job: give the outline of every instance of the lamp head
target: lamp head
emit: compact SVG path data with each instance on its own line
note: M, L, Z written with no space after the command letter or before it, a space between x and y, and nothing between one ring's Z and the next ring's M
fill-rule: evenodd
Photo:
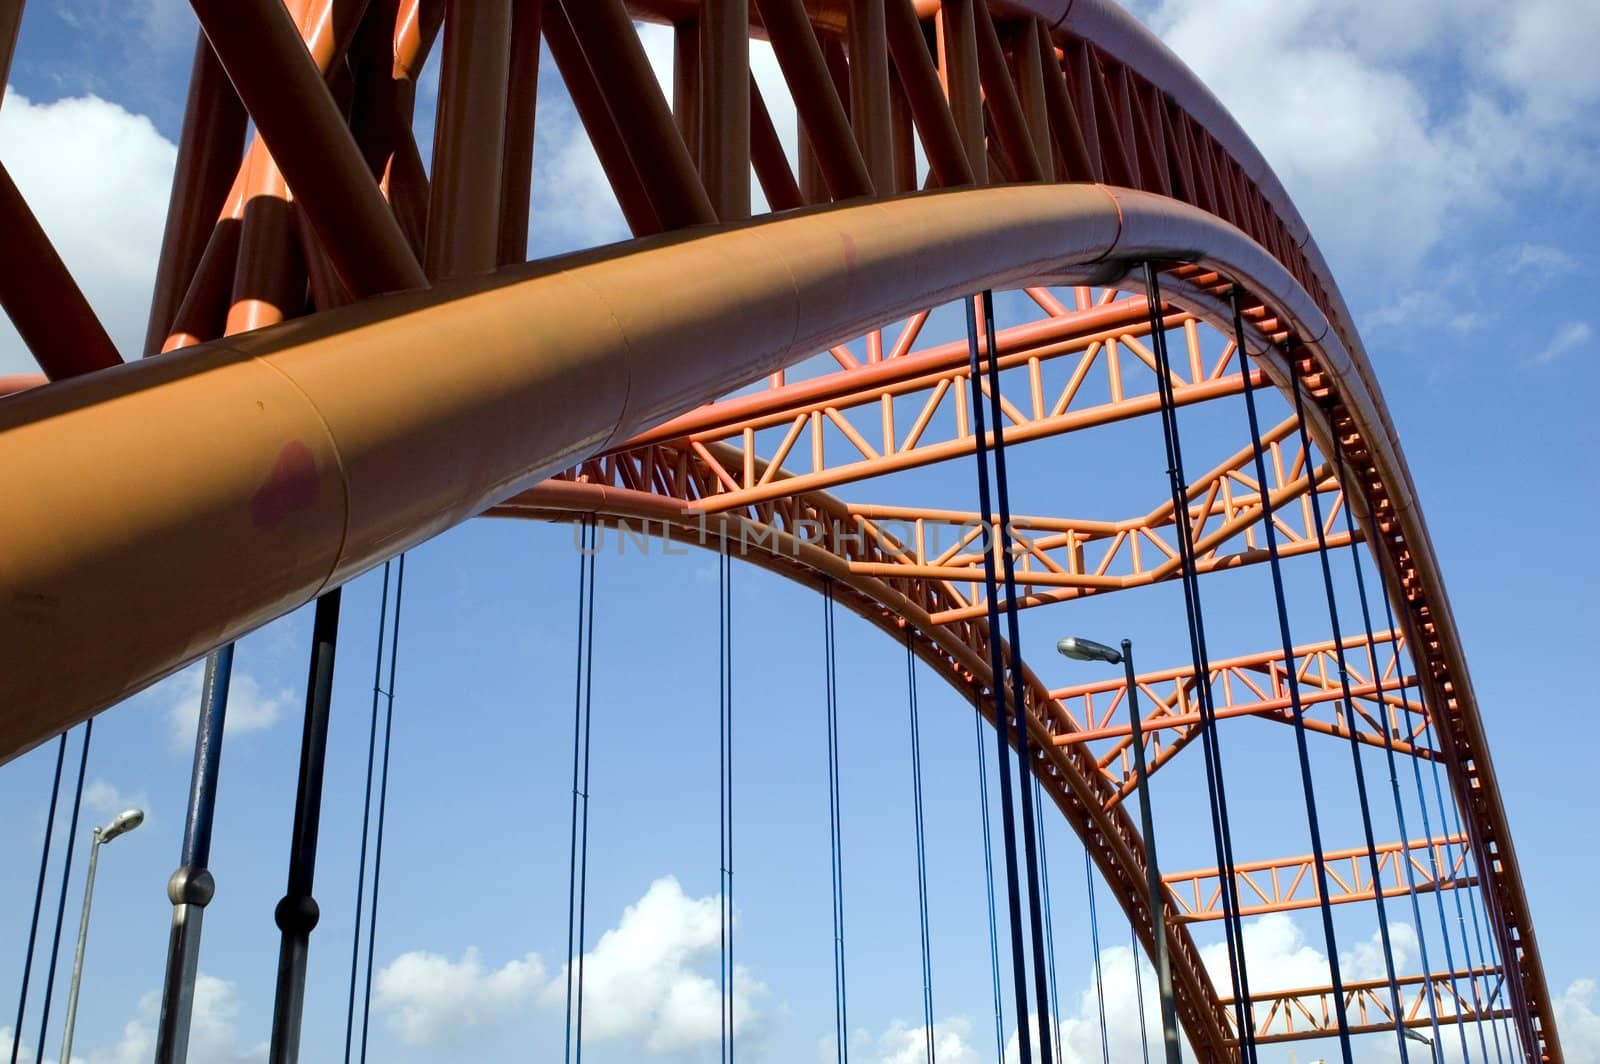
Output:
M113 819L110 823L99 829L100 841L106 843L121 835L136 829L143 821L145 817L144 811L137 809L130 809L123 812Z
M1064 656L1079 661L1101 661L1111 664L1121 664L1123 655L1113 647L1080 637L1067 636L1058 641L1057 650Z

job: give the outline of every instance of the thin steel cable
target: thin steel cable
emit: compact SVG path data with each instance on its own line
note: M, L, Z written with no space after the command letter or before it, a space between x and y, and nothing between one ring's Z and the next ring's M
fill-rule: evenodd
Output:
M355 1006L360 955L361 929L365 900L365 874L367 862L372 796L376 765L377 731L380 705L384 638L387 631L387 611L392 563L385 561L382 573L379 621L375 657L372 700L369 728L369 743L366 766L362 824L359 851L358 876L353 927L344 1052L344 1061L349 1064L353 1047Z
M985 428L983 378L974 300L964 299L969 351L969 383L974 423L975 459L983 525L983 560L993 704L1007 891L1007 898L1020 1064L1033 1064L1032 1036L1028 1022L1030 1011L1023 939L1023 922L1017 853L1010 738L1010 714L1007 707L1006 664L1001 640L998 580L995 558L994 517L991 504L987 432Z
M719 664L719 769L721 936L721 991L723 1060L732 1064L734 1057L734 1015L733 838L732 668L731 558L725 549L719 552L719 611L720 627Z
M1468 980L1472 987L1475 1004L1478 999L1478 979L1469 972L1474 967L1466 936L1466 923L1463 913L1459 890L1451 890L1451 894L1457 912L1463 955L1469 970ZM1441 829L1446 827L1445 817L1447 808L1454 810L1456 833L1460 834L1461 820L1453 802L1448 807L1445 803L1438 762L1434 761L1431 766L1436 799L1439 810ZM1432 734L1431 717L1426 719L1425 728L1430 745L1438 749L1437 738ZM1457 1025L1462 1037L1464 1061L1470 1060L1465 1043L1465 1023L1458 1018ZM1460 998L1459 981L1455 979L1452 964L1451 990ZM1447 841L1444 845L1447 868L1450 864L1450 845ZM1483 1048L1483 1059L1487 1060L1487 1044ZM1464 858L1468 849L1463 845L1462 851ZM1482 1039L1482 1029L1479 1023L1479 1034Z
M1136 993L1136 1006L1138 1010L1142 1052L1144 1064L1150 1064L1148 1036L1142 987L1141 952L1137 937L1136 930L1130 921L1131 958L1134 972Z
M842 828L838 750L837 668L833 588L831 580L824 579L824 625L830 821L830 848L832 883L834 934L834 960L836 1023L836 1057L840 1064L847 1064L849 1058L848 1039L848 998L847 994L842 859Z
M986 755L984 749L981 714L975 713L974 718L977 753L978 775L985 876L987 892L988 925L992 983L996 1054L997 1064L1004 1064L1003 997L999 966L998 925L995 897L991 831L991 817Z
M1044 911L1050 994L1050 1018L1057 1061L1064 1060L1060 1028L1059 983L1057 976L1053 929L1052 899L1043 819L1041 815L1039 824L1038 843L1040 862L1040 877ZM1034 781L1035 803L1038 808L1043 809L1042 784L1036 775Z
M918 893L919 925L923 987L924 1039L928 1064L936 1064L933 1006L930 929L928 901L924 813L921 762L919 710L916 682L914 640L913 632L907 626L906 633L908 699Z
M1436 887L1433 891L1441 933L1444 941L1447 967L1452 976L1455 970L1453 954L1441 891L1437 888L1442 882L1444 873L1439 864L1437 849L1432 843L1433 835L1427 801L1423 785L1419 759L1412 758L1413 771L1416 790L1423 821L1424 835L1429 840L1428 851L1430 867ZM1461 1024L1457 1022L1463 1061L1469 1058L1464 1031ZM1402 687L1401 692L1402 703L1409 715L1410 710L1409 697ZM1430 977L1424 990L1431 995L1436 993ZM1451 986L1454 991L1455 983L1452 977Z
M1428 839L1433 839L1427 805L1423 789L1419 758L1413 756L1412 763L1418 799L1422 814L1425 834ZM1384 604L1386 621L1391 631L1395 630L1395 617L1389 596L1387 573L1382 565L1375 562L1381 598ZM1515 1004L1516 991L1502 956L1498 961L1503 981L1496 991L1509 988L1514 1001L1513 1008L1519 1007ZM1431 713L1424 704L1425 739L1434 746ZM1440 872L1435 849L1430 843L1428 848L1435 884L1440 883ZM1442 932L1446 926L1442 900L1439 889L1435 889L1434 893L1439 913ZM1408 695L1402 684L1400 691L1403 707L1408 716L1412 711ZM1448 934L1445 933L1447 964L1453 972L1454 967ZM1490 895L1484 889L1480 874L1480 890L1484 895L1486 910L1489 905ZM1395 652L1396 670L1399 671L1399 647L1396 643ZM1434 996L1430 984L1428 991L1431 1005ZM1419 919L1419 939L1424 938ZM1518 1038L1511 1041L1513 1052ZM1467 825L1470 831L1471 821L1467 820ZM1441 829L1444 829L1441 812ZM1491 942L1496 941L1491 933ZM1520 1022L1517 1026L1520 1032Z
M569 862L569 910L565 1060L581 1062L586 893L591 711L592 705L592 660L594 613L594 560L597 552L595 519L586 517L580 535L580 567L577 654L574 706L574 744L571 828Z
M1095 880L1092 858L1086 846L1084 853L1085 861L1086 887L1094 964L1096 996L1103 1064L1110 1064L1109 1034L1105 1006L1104 989L1097 914Z
M1350 719L1349 744L1371 880L1378 919L1381 946L1392 1009L1392 1017L1402 1062L1409 1064L1409 1054L1384 895L1379 886L1382 881L1363 762L1357 733L1352 692L1344 647L1322 508L1312 463L1311 441L1304 411L1304 399L1298 376L1291 370L1290 374L1303 460L1310 483L1308 494L1316 532L1317 554L1322 575L1342 700ZM1346 493L1344 507L1347 523L1352 520L1341 449L1335 439L1332 447L1336 481Z
M367 949L362 1011L362 1028L359 1059L362 1064L366 1063L370 1019L371 993L386 817L387 794L389 777L400 627L406 557L401 553L396 566L395 594L390 631L389 670L384 692L385 706L384 740L381 761L379 794L375 836L370 910L368 916Z
M1037 1014L1041 1019L1050 1011L1037 849L1035 795L1030 785L1033 771L1028 730L1027 701L1020 664L1022 657L1014 555L1011 542L1011 519L993 294L986 288L981 297L984 317L990 409L993 435L994 479L999 520L998 533L1005 592L1005 610L1012 663L1010 681L1017 745L1019 780L1018 794L1022 808L1022 825ZM1053 1064L1050 1037L1047 1033L1040 1037L1040 1064Z
M1472 916L1474 936L1477 946L1479 962L1487 966L1492 959L1485 948L1479 917L1478 891L1469 891L1468 896ZM1500 1024L1492 1020L1487 1023L1494 1038L1497 1064L1504 1064L1504 1054L1500 1033ZM1495 1008L1494 1002L1501 990L1498 983L1480 1010L1480 1016L1486 1012L1492 1014ZM1474 858L1473 864L1479 883L1478 890L1482 889L1483 878ZM1494 967L1500 967L1497 958L1494 962ZM1480 1019L1480 1037L1483 1024ZM1487 1060L1487 1047L1483 1052ZM1458 825L1457 834L1461 833Z
M26 947L16 1020L13 1029L13 1043L11 1051L11 1064L18 1064L23 1023L37 933L41 911L54 825L68 736L63 732L60 737L47 817L29 933Z
M91 717L85 723L78 773L68 831L58 903L42 1005L38 1044L41 1058L46 1040L59 952L65 906L72 867L73 841L76 837L81 809L86 770L94 721Z
M1188 492L1177 421L1160 288L1155 266L1147 261L1144 273L1168 477L1179 550L1180 570L1198 705L1214 846L1218 863L1221 898L1241 1059L1256 1064L1254 1020L1245 955L1222 761L1211 688L1209 663L1187 498Z
M1411 856L1408 831L1399 780L1392 730L1385 722L1384 733L1384 746L1401 844L1400 860L1404 869L1424 973L1432 973L1417 888L1415 869ZM1374 633L1360 552L1352 541L1351 554L1363 619L1370 669L1375 689L1374 701L1386 711L1382 670L1379 666ZM1436 1062L1442 1063L1442 1040L1435 997L1424 987L1432 1034L1431 1055ZM1399 634L1393 631L1391 618L1391 635L1398 686L1403 692L1404 682L1399 673ZM1350 506L1345 506L1346 532L1354 536L1353 519Z

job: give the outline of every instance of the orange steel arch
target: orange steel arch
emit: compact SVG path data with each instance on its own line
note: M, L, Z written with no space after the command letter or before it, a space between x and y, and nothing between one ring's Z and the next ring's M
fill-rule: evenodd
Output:
M1133 18L1108 0L761 0L531 0L462 2L445 27L439 125L430 180L409 129L416 78L444 19L444 5L426 0L192 0L202 26L146 352L209 343L138 366L121 361L12 182L0 170L0 211L18 253L0 258L0 299L53 384L0 401L0 458L11 512L0 532L0 635L31 668L0 674L0 758L8 758L230 639L555 472L727 391L922 307L985 287L1115 279L1132 262L1161 259L1172 300L1217 323L1229 285L1244 287L1257 363L1283 389L1294 374L1315 398L1310 420L1321 450L1342 449L1350 502L1389 581L1494 910L1493 930L1526 1002L1521 1039L1550 1061L1562 1059L1528 908L1460 643L1404 459L1352 320L1309 230L1248 138L1204 86ZM521 267L526 228L540 37L546 42L638 241ZM802 120L802 169L793 174L748 67L747 36L770 40ZM672 108L657 87L629 18L672 22L681 58ZM1217 1052L1215 996L1191 1007L1189 1033ZM746 225L751 166L777 215ZM937 194L918 194L912 139L922 143ZM266 329L303 311L307 286L315 315ZM671 293L645 307L636 292Z

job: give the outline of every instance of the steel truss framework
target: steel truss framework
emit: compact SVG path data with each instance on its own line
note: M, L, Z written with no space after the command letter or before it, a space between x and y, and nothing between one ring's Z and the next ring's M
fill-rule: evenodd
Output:
M1411 893L1406 865L1417 893L1476 886L1477 879L1469 870L1463 834L1383 844L1377 847L1380 892L1387 898ZM1313 873L1313 857L1304 856L1277 860L1236 863L1235 868L1241 915L1258 915L1312 908L1319 904ZM1222 918L1219 872L1215 868L1198 871L1164 874L1163 880L1184 921L1191 922ZM1371 900L1376 896L1367 851L1364 847L1324 852L1324 862L1332 888L1327 900L1335 904Z
M1508 1017L1512 1010L1493 1002L1505 1000L1504 986L1497 969L1483 967L1402 977L1397 980L1401 993L1400 1013L1404 1027L1417 1028L1429 1025L1428 998L1433 997L1436 1014L1457 1023L1485 1022ZM1255 994L1252 1002L1258 1045L1327 1037L1336 1032L1334 996L1331 987L1311 987ZM1350 1031L1356 1034L1394 1030L1395 1020L1386 979L1346 982L1343 1007L1350 1018Z
M801 380L785 368L807 354L725 329L724 365L675 382L641 372L632 392L569 390L521 412L534 420L561 405L625 410L556 423L547 437L512 445L510 423L484 438L507 450L500 475L412 505L389 490L357 494L363 456L458 439L473 460L471 419L411 422L413 437L387 440L380 426L261 463L274 472L256 493L192 513L248 511L260 526L305 503L306 461L338 470L345 510L318 533L345 537L320 571L297 542L265 555L284 578L250 585L176 642L132 648L74 703L23 709L3 731L7 758L201 653L473 512L553 518L585 513L661 521L673 537L757 539L753 560L811 583L830 578L853 609L887 629L910 628L919 654L991 713L977 530L969 513L843 503L822 492L972 452L961 350L916 344L928 317L885 274L860 273L856 251L879 239L850 208L926 190L971 197L986 185L1096 184L1115 210L1114 233L1078 257L945 270L947 259L919 258L926 302L1020 281L1043 317L1005 329L998 339L1009 440L1018 443L1142 415L1155 407L1146 305L1113 289L1127 263L1154 256L1165 263L1165 325L1185 340L1172 387L1179 405L1237 394L1245 380L1307 389L1318 450L1341 454L1346 483L1296 448L1287 422L1265 433L1271 484L1256 483L1248 446L1195 479L1182 516L1169 505L1113 519L1030 516L1018 540L1024 607L1151 584L1176 574L1175 519L1191 523L1203 572L1262 561L1261 523L1268 510L1286 554L1316 550L1310 493L1322 495L1328 545L1350 545L1334 519L1348 504L1391 587L1415 676L1371 665L1341 708L1325 645L1213 663L1224 712L1280 719L1291 681L1316 709L1310 728L1442 761L1463 814L1473 863L1451 862L1446 885L1481 883L1497 952L1508 958L1506 996L1530 1055L1562 1059L1525 895L1443 583L1369 364L1324 259L1275 176L1213 95L1110 0L459 0L369 0L192 0L201 28L144 355L195 347L158 365L102 374L123 360L2 167L0 209L13 251L0 259L0 300L51 382L89 374L82 388L54 385L0 404L0 469L32 471L55 446L36 426L144 392L181 394L187 367L229 367L304 347L340 361L356 357L366 331L445 308L444 322L410 334L445 351L464 319L447 317L452 301L481 314L500 284L555 291L557 271L614 269L736 236L750 212L751 170L774 211L835 205L844 255L817 274L816 303L851 304L816 334L836 369ZM1231 1041L1230 1015L1200 965L1173 890L1164 920L1142 901L1139 839L1120 801L1129 785L1109 687L1051 693L1025 670L1039 774L1148 946L1162 925L1172 947L1185 1029L1203 1056L1220 1056ZM530 271L525 267L541 40L552 57L634 236L648 240ZM0 623L35 640L68 617L31 581L40 573L104 573L28 538ZM1193 677L1178 670L1144 676L1151 754L1164 764L1193 737ZM800 119L798 171L748 66L751 37L769 41ZM677 302L703 325L725 324L761 294L740 288L739 263L706 261L727 296ZM412 133L417 76L442 35L442 74L430 169ZM678 46L670 101L651 72L631 19L670 23ZM1240 284L1254 368L1229 344L1203 345L1204 323L1226 322L1225 295ZM1317 996L1324 1030L1332 1003L1313 990L1256 997L1264 1031ZM655 325L641 306L618 300L609 309L623 347ZM21 5L0 2L0 77L9 65ZM183 490L231 492L198 473L199 453L170 469ZM980 258L1001 253L952 231L931 247ZM449 382L461 411L488 413L494 400ZM304 331L216 342L309 314ZM750 380L753 366L769 385L752 395L696 406ZM1349 1008L1383 1008L1373 988L1348 983ZM519 486L598 451L567 475L507 498ZM267 442L248 438L225 461L256 461ZM1352 901L1374 889L1356 873L1340 886ZM1273 884L1270 904L1293 906L1304 896ZM1403 979L1420 1003L1438 977ZM280 357L275 366L308 396L310 385ZM1248 890L1273 866L1240 867ZM1418 745L1422 720L1431 718L1437 747ZM1077 280L1067 306L1048 284ZM566 341L555 318L541 340ZM498 266L506 280L469 280ZM1017 199L1014 219L1041 208Z

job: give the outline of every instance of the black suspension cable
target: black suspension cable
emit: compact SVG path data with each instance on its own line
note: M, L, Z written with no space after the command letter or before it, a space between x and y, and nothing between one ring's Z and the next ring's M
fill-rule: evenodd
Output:
M13 1043L11 1051L11 1064L18 1064L23 1022L31 972L31 967L42 905L54 825L67 744L67 736L64 731L60 737L47 817L29 933L25 952L22 979L16 1019L13 1029ZM39 1052L43 1052L42 1042Z
M1044 819L1042 815L1039 820L1038 840L1041 890L1043 900L1050 994L1049 1007L1051 1030L1053 1034L1056 1058L1059 1062L1064 1060L1060 1028L1059 983L1057 976L1053 931L1052 897L1051 893ZM1035 775L1034 782L1034 796L1036 807L1044 809L1041 780Z
M362 920L365 902L365 874L367 862L372 796L376 765L377 731L380 706L384 636L387 630L387 614L391 569L391 562L385 562L382 573L378 633L376 645L369 730L369 743L366 767L362 824L358 857L358 877L353 928L344 1053L344 1061L349 1064L353 1048L356 992L359 967Z
M732 683L731 556L725 548L719 552L719 610L720 626L719 659L719 796L720 833L719 881L721 928L722 1039L723 1061L732 1064L734 1057L734 1034L733 833Z
M365 1064L367 1056L374 955L384 841L398 655L398 650L406 556L400 554L395 571L395 593L390 632L389 669L383 693L385 704L385 718L374 848L371 897L368 925L359 1063Z
M1343 641L1322 508L1312 458L1311 443L1299 376L1291 365L1289 375L1293 392L1302 456L1309 487L1308 493L1316 532L1317 554L1322 575L1342 700L1349 718L1348 737L1370 874L1373 884L1381 944L1396 1036L1402 1061L1409 1064L1409 1053L1383 890L1378 888L1382 881L1362 756L1355 721L1355 710ZM1347 521L1351 521L1351 506L1339 441L1335 437L1331 442L1336 481L1345 492L1344 508ZM1329 432L1334 432L1330 417Z
M836 1056L840 1064L847 1064L849 1058L843 886L842 869L842 828L838 750L837 670L833 588L831 580L824 579L824 623L830 824L830 836L834 937L834 965L836 1020Z
M989 789L987 779L987 760L984 749L981 714L974 713L974 720L977 745L977 759L985 875L987 894L989 944L991 967L996 1056L997 1064L1004 1064L1004 1047L1002 990L999 965L998 933L991 837ZM975 691L974 700L980 697Z
M1441 882L1441 873L1435 848L1432 844L1432 834L1427 803L1424 794L1419 758L1413 755L1412 761L1413 773L1425 834L1429 841L1430 865L1436 887L1434 892L1442 932L1446 925L1442 900L1438 886ZM1386 621L1391 631L1396 631L1394 610L1389 595L1387 574L1382 564L1375 560L1380 594L1384 604ZM1518 994L1518 989L1502 956L1499 963L1502 976L1502 987L1507 988L1512 999L1513 1012L1525 1008ZM1424 719L1426 741L1437 750L1431 712L1425 703L1422 708ZM1400 689L1402 705L1408 717L1413 710L1403 683ZM1448 932L1444 934L1447 964L1453 973L1454 965ZM1484 887L1480 870L1480 890L1483 894L1486 910L1491 905L1491 895ZM1522 1024L1519 1019L1516 1026L1520 1036L1512 1041L1513 1052L1517 1042L1521 1041ZM1469 819L1466 824L1475 848L1477 840ZM1399 648L1397 643L1395 650L1396 669L1399 670ZM1419 918L1418 939L1423 938ZM1441 831L1445 827L1441 810ZM1463 1037L1463 1059L1466 1057ZM1525 1045L1524 1056L1529 1052ZM1491 932L1491 942L1496 940ZM1527 1015L1524 1010L1518 1015ZM1429 995L1432 1000L1431 985Z
M1344 509L1346 533L1352 538L1351 555L1363 622L1370 668L1374 686L1374 700L1384 715L1384 748L1401 844L1400 859L1404 869L1424 973L1429 974L1431 970L1416 883L1415 868L1411 858L1408 832L1398 775L1392 730L1388 725L1383 678L1378 659L1377 649L1360 551L1356 544L1352 509L1347 503ZM1432 1035L1431 1057L1442 1064L1442 1040L1435 997L1424 986ZM1391 617L1390 628L1398 686L1403 692L1404 682L1399 673L1399 633L1394 631ZM1337 475L1340 483L1345 484L1342 457L1338 457Z
M916 859L918 888L919 923L921 952L925 1047L928 1064L935 1064L936 1056L932 984L930 928L928 906L927 875L921 761L919 712L915 668L914 634L908 625L906 632L908 695Z
M1095 880L1092 857L1086 846L1084 853L1085 861L1086 889L1091 930L1091 943L1093 952L1096 996L1103 1064L1110 1064L1109 1036L1106 1015L1100 943L1097 914Z
M1491 958L1485 947L1480 921L1477 892L1468 890L1468 896L1479 965L1491 966ZM1492 1020L1487 1023L1494 1039L1497 1064L1504 1064L1504 1054L1500 1033L1500 1024ZM1500 984L1496 985L1486 1000L1480 1004L1480 1017L1486 1012L1493 1013L1495 1006L1494 1002L1500 991ZM1480 891L1483 883L1482 871L1473 857L1473 874L1478 878ZM1458 811L1456 833L1461 835L1461 823ZM1484 1023L1480 1018L1479 1027L1481 1040ZM1487 1061L1487 1047L1484 1046L1484 1056ZM1499 967L1497 960L1492 966Z
M969 353L969 385L973 411L975 450L983 532L982 538L990 663L1004 851L1020 1064L1033 1064L1032 1038L1028 1022L1030 1012L1023 938L1023 919L1017 853L1010 737L1010 715L1007 708L1006 664L1000 633L1000 596L995 558L994 523L989 484L989 463L978 330L974 301L967 297L965 303ZM1024 748L1025 737L1019 735L1019 758L1025 761ZM1044 1012L1044 999L1041 993L1039 1012ZM1027 851L1034 852L1030 836ZM1014 607L1014 594L1006 597ZM991 316L985 300L986 317ZM1012 654L1018 650L1013 639ZM1018 722L1022 721L1019 702Z
M1004 582L1007 635L1011 652L1010 679L1020 777L1018 793L1021 804L1037 1014L1042 1018L1050 1012L1045 951L1046 935L1042 917L1041 880L1036 841L1039 837L1034 789L1030 786L1033 775L1033 759L1028 732L1028 702L1024 687L1014 554L1011 541L1011 517L999 373L999 361L992 292L986 289L982 294L989 389L989 401L993 434L994 480L999 519L998 532ZM1052 1064L1051 1035L1041 1034L1040 1064Z
M92 735L93 717L85 722L80 759L64 858L59 896L43 998L38 1043L38 1057L42 1059L47 1033L62 930L64 912L72 866L73 842L76 837L80 815L87 763Z
M1130 923L1131 958L1134 972L1136 993L1136 1004L1138 1011L1142 1053L1144 1064L1150 1064L1148 1036L1142 987L1141 954L1135 927Z
M1473 988L1474 1000L1477 1000L1477 978L1469 971L1474 966L1466 937L1466 925L1461 903L1459 890L1451 890L1451 894L1456 909L1464 959L1469 969L1468 979ZM1432 766L1432 775L1442 831L1446 829L1446 809L1438 761L1433 761ZM1459 1019L1459 1007L1457 1025L1461 1035L1464 1061L1470 1059L1466 1049L1465 1023ZM1460 999L1459 982L1456 978L1452 963L1451 984L1453 993ZM1434 748L1438 748L1437 738L1431 733L1431 718L1425 726L1429 733L1426 738ZM1444 842L1446 867L1450 866L1450 842ZM1456 810L1455 825L1459 836L1461 824L1458 810ZM1487 1060L1487 1046L1483 1045L1484 1060ZM1480 1039L1483 1033L1479 1024ZM1464 856L1467 848L1462 846ZM1448 942L1448 928L1445 932Z
M1475 972L1481 959L1481 935L1478 941L1478 959L1474 957L1472 942L1467 938L1465 918L1461 898L1463 888L1451 891L1457 912L1463 950L1469 972ZM1472 973L1468 978L1472 986L1474 1003L1479 1019L1475 1024L1480 1045L1481 1059L1486 1062L1490 1057L1482 1017L1485 1011L1485 1004L1480 992L1479 977ZM1462 836L1462 819L1458 808L1452 808L1452 817L1454 825L1452 834ZM1470 874L1467 862L1469 855L1469 847L1463 843L1461 847L1463 872ZM1436 790L1439 786L1439 774L1436 762L1434 768ZM1441 825L1443 828L1443 814L1441 810ZM1474 908L1474 922L1476 925L1476 912Z
M584 950L585 938L590 731L592 683L592 656L594 613L594 560L597 552L595 520L592 516L585 519L580 532L580 568L574 716L573 776L569 858L569 907L566 1024L564 1059L571 1062L581 1061Z
M1453 975L1455 970L1454 953L1449 934L1442 895L1443 871L1439 864L1423 782L1418 758L1413 757L1413 775L1421 813L1432 875L1435 886L1434 895L1441 933L1444 943L1447 966L1451 975L1451 987L1455 986ZM1457 1026L1459 1034L1463 1060L1469 1059L1464 1029L1458 1021ZM1411 710L1408 694L1402 686L1401 693L1402 703L1408 715ZM1430 995L1434 993L1430 971L1424 989ZM1390 615L1390 625L1392 630L1394 620ZM1419 927L1419 939L1422 933Z
M1144 266L1146 291L1168 475L1177 539L1189 640L1195 679L1214 845L1218 862L1220 890L1241 1059L1256 1064L1253 1006L1250 997L1224 778L1210 679L1210 669L1200 597L1191 523L1188 517L1188 486L1185 477L1159 282L1154 264L1147 262Z

